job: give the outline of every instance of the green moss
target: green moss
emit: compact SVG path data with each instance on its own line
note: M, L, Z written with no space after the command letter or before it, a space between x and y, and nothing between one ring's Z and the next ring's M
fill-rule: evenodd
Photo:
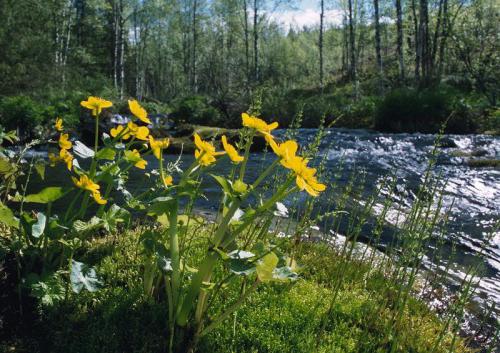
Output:
M398 327L392 331L395 284L367 263L358 261L343 261L336 251L325 245L305 243L300 248L296 258L303 267L300 280L285 284L262 284L240 309L220 326L201 339L198 352L319 352L330 353L387 352L392 337L398 336L397 352L429 352L443 328L442 323L420 300L410 299ZM71 295L68 300L43 312L39 323L22 337L13 338L17 342L13 351L46 352L164 352L168 341L167 318L167 306L161 292L157 294L156 301L142 295L142 255L136 244L142 229L94 240L88 244L88 250L77 258L95 265L107 286L95 293L83 292L79 295ZM241 282L235 282L223 290L211 307L212 317L232 303L241 287ZM190 265L199 261L202 249L206 248L207 229L197 227L195 240L189 255ZM452 335L447 334L436 352L448 352ZM460 338L453 352L467 352ZM336 293L336 301L330 301Z

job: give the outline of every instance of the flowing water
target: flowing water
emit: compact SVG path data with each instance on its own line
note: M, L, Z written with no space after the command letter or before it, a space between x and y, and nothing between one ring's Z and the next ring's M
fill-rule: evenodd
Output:
M467 161L471 158L478 159L500 159L500 138L482 135L446 135L443 140L448 147L440 147L437 162L433 169L434 175L438 176L444 186L443 208L450 211L443 248L456 251L452 265L447 267L445 263L432 263L428 258L424 266L432 270L447 270L450 286L458 284L468 268L479 261L483 269L483 277L479 283L474 300L484 309L487 303L495 303L497 308L496 315L498 317L500 305L500 233L498 228L494 229L500 218L500 169L492 167L475 168L468 165ZM352 174L363 172L366 193L374 192L376 188L386 176L391 175L397 179L396 192L390 196L397 209L402 210L409 209L423 180L436 139L436 135L412 134L386 134L363 130L329 129L319 148L318 159L324 159L327 171L336 170L342 163L342 172L336 181L338 189L348 183ZM219 187L213 182L207 182L205 190L206 199L197 206L208 211L215 209L219 201ZM269 153L253 153L247 168L251 178L256 176L263 166L269 162ZM297 136L298 142L304 146L313 141L318 130L312 129L299 129ZM141 173L134 171L129 178L130 189L142 189L148 186ZM230 166L226 163L219 163L214 173L223 172ZM184 166L189 165L194 157L185 155L181 160ZM51 172L50 179L68 178L64 174ZM395 224L395 214L390 212L386 218L389 223ZM151 157L147 168L157 168L157 161ZM168 162L173 162L177 156L167 156ZM374 207L374 213L383 206L379 204ZM278 136L284 134L284 129L277 132ZM318 212L329 207L323 205ZM329 229L322 229L327 234ZM477 256L480 251L483 255Z

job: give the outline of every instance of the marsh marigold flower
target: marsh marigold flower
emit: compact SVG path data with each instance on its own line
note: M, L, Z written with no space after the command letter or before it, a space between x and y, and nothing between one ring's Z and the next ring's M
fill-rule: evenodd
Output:
M97 204L103 205L107 203L107 200L103 199L99 191L92 193L92 196Z
M287 162L289 166L288 168L295 172L296 178L296 183L300 190L304 190L314 197L318 196L320 192L324 191L327 187L323 184L319 183L315 175L316 173L316 169L307 167L308 160L301 157L296 156L288 160Z
M97 183L93 182L87 175L83 174L78 179L74 177L71 177L73 181L76 186L82 189L87 190L93 193L99 191L100 187Z
M90 110L91 110L93 116L95 117L99 115L104 108L108 108L112 106L112 102L102 99L102 98L90 96L87 101L81 101L81 106L82 106Z
M61 134L59 138L59 147L62 149L67 150L71 148L72 148L72 143L69 139L69 135L67 134Z
M72 177L72 179L75 185L80 188L91 192L92 196L96 203L102 205L107 203L107 200L106 200L101 197L100 190L99 192L100 187L97 183L93 182L88 176L83 174L84 175L81 175L79 179Z
M232 162L237 163L239 163L244 160L244 157L240 156L234 146L228 143L225 135L223 135L222 138L222 142L224 150L225 150Z
M168 176L163 177L162 182L163 180L163 184L167 187L173 185L173 177L170 175L166 175Z
M73 161L74 157L73 156L69 151L65 149L61 149L60 152L59 157L65 164L66 162L67 169L71 171L73 165Z
M55 129L59 132L62 132L63 130L63 120L60 118L56 118L55 124L54 125Z
M225 152L216 152L215 147L210 143L206 141L203 141L197 133L194 133L194 140L196 148L195 153L195 157L202 166L208 166L212 164L216 161L215 157L221 155L225 154Z
M279 123L275 122L271 124L267 124L266 122L259 118L250 115L246 113L242 113L242 122L243 126L254 129L255 130L259 132L265 136L270 135L272 130L276 129Z
M280 163L285 167L290 169L289 161L296 157L297 149L298 151L298 146L297 142L293 140L289 140L285 142L280 144L276 143L273 139L267 139L273 151L280 159Z
M118 136L120 136L121 139L126 140L130 138L130 133L126 131L129 130L122 125L118 125L114 128L111 128L110 131L110 135L114 138Z
M169 139L155 139L153 136L149 135L149 143L154 155L158 159L162 158L161 157L161 152L162 150L167 148L168 147L170 142Z
M132 122L128 122L127 126L130 131L130 134L134 136L136 138L140 140L144 140L144 141L148 140L149 133L150 133L148 128L144 126L139 126Z
M147 111L136 101L138 100L128 100L128 102L129 108L133 115L143 122L148 124L152 124L151 123L150 119L146 116L148 116Z

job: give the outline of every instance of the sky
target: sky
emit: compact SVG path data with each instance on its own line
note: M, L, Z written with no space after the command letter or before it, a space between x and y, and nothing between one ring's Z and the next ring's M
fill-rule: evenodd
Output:
M296 0L296 4L295 9L282 9L271 13L270 16L273 20L282 25L285 29L290 27L301 28L305 26L311 27L319 25L320 17L319 0ZM342 14L341 10L328 8L329 9L325 9L325 25L339 25L342 21Z

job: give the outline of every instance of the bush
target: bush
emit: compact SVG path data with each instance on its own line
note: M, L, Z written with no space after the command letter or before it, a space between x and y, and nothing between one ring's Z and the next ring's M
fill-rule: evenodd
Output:
M442 87L421 90L404 88L394 90L386 95L379 105L376 111L375 122L375 129L388 132L410 132L433 133L438 132L443 125L453 112L453 115L446 127L445 131L449 133L468 133L474 131L474 126L471 122L471 118L468 116L467 111L460 108L455 91Z
M220 112L215 108L209 104L207 97L196 95L183 98L175 104L171 116L178 123L187 122L193 124L198 124L212 126L216 126L224 123L221 118Z
M29 97L25 96L14 96L10 97L5 97L0 100L0 116L2 123L6 130L15 130L19 129L19 134L21 138L32 138L36 136L35 129L43 123L44 119L44 108Z

